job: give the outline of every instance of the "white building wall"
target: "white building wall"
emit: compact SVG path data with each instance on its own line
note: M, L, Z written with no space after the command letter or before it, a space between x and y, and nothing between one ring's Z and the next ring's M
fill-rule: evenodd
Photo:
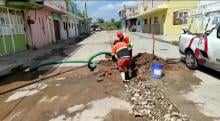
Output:
M78 29L79 24L79 20L77 19L75 20L76 24L75 28L76 32L75 30L76 33L75 36L79 36L79 27Z
M198 29L202 27L200 26L206 26L207 24L207 29L205 30L209 30L216 26L217 23L220 22L220 1L215 0L213 1L198 1L197 15L198 15L196 19L196 26L197 30L195 31L202 31L200 30Z
M63 17L62 15L61 20L60 26L61 30L60 29L61 33L61 39L64 40L68 38L67 35L67 29L66 31L64 27L68 25L64 25L68 22L67 17Z
M68 28L68 33L70 34L68 34L70 38L76 37L75 36L75 30L74 26L75 28L74 23L75 25L74 20L73 18L69 18L69 22L71 26Z
M64 39L73 38L78 36L79 35L79 31L77 25L79 24L79 20L73 16L69 16L65 15L67 16L62 16L62 20L60 21L62 21L61 28L61 38ZM66 26L67 30L64 29L64 26ZM68 25L64 25L64 23L66 24Z
M77 16L68 15L64 15L62 16L61 17L61 21L60 25L61 31L60 29L61 33L61 39L66 39L75 37L79 35L77 24L79 24L79 20L75 17ZM51 0L51 1L48 0L44 2L46 2L46 3L56 7L57 8L61 9L62 10L67 12L67 4L66 0L59 0L55 2ZM65 23L66 25L63 24Z

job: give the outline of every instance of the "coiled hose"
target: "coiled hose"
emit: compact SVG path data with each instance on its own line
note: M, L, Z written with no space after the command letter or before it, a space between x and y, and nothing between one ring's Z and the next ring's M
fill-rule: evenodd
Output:
M96 62L91 61L98 56L103 55L105 55L112 56L111 52L107 52L101 51L103 52L99 52L91 56L88 60L89 61L79 60L56 60L48 61L35 65L32 66L27 68L26 70L25 68L25 72L32 71L44 66L59 64L66 63L83 63L87 64L89 69L92 71L97 67L97 66Z

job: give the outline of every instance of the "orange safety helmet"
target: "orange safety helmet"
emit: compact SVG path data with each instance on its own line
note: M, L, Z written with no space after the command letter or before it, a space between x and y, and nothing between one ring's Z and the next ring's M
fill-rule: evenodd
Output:
M124 38L124 42L128 44L130 43L129 37L127 36L125 37Z
M123 37L123 33L120 31L117 32L117 37L119 38Z

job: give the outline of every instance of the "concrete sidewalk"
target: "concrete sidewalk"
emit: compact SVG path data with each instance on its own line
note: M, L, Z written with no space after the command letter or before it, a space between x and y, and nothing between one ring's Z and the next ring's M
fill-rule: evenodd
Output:
M30 66L32 61L33 60L39 57L42 57L46 55L51 53L53 49L58 49L62 48L71 43L74 43L74 39L75 40L77 39L75 38L71 39L59 41L57 44L53 44L46 46L45 46L36 50L27 50L11 54L3 56L0 57L0 77L12 73L17 68L25 66Z
M155 35L155 39L161 41L170 42L174 41L178 41L179 39L179 35ZM137 35L151 39L152 39L152 34L139 32L130 32L132 33L136 35Z

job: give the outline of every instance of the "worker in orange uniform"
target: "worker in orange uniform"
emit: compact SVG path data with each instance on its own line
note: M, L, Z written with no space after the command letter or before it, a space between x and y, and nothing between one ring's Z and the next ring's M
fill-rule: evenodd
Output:
M124 36L122 32L120 31L117 32L117 38L118 36L119 40L124 42L128 45L129 53L129 54L132 59L132 53L133 45L128 36Z
M129 81L128 79L129 77L127 76L131 76L129 74L130 69L131 70L130 66L131 68L131 59L129 54L128 45L128 44L119 40L115 40L114 43L112 50L112 54L116 59L117 57L117 64L120 71L121 76L123 80L123 81L127 82Z

